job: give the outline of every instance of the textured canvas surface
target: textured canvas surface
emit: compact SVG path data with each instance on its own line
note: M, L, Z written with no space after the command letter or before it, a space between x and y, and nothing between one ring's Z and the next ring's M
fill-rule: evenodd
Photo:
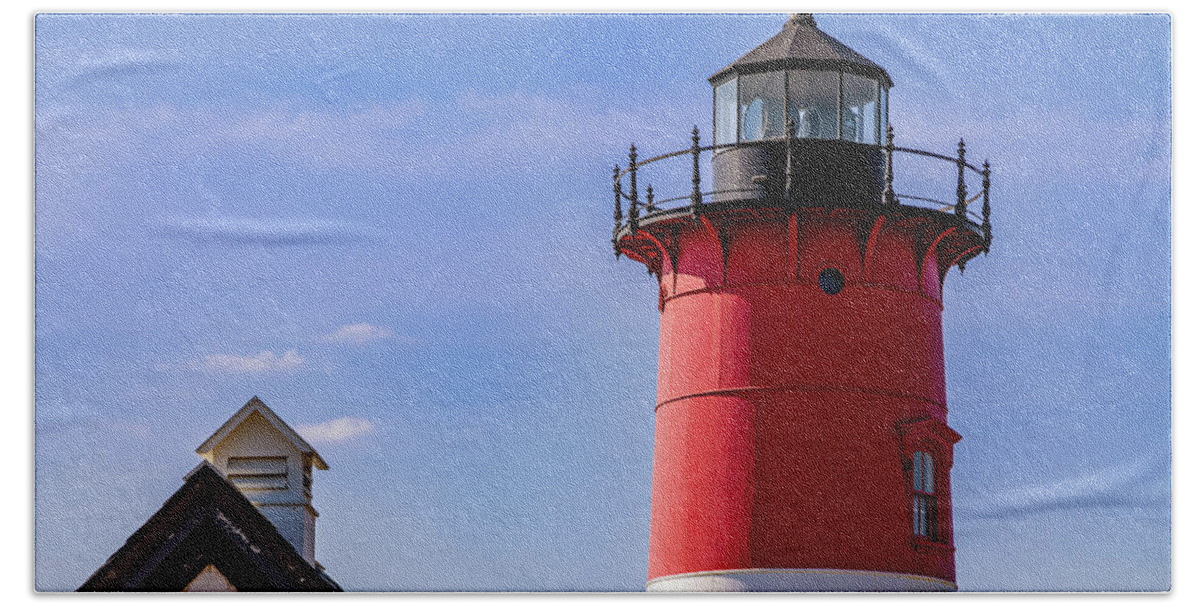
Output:
M197 461L193 449L254 394L260 396L329 461L313 480L318 559L346 591L471 590L639 591L646 581L658 341L657 286L629 261L612 259L611 171L635 141L646 156L687 147L695 124L709 144L713 92L706 78L777 32L787 15L42 15L35 30L35 426L35 587L43 591L74 590L170 496ZM947 277L943 317L949 423L961 435L952 470L958 583L962 591L1163 591L1171 587L1171 19L1165 15L817 14L822 29L887 69L895 84L888 106L898 145L951 154L962 136L972 157L991 161L994 242L989 257Z

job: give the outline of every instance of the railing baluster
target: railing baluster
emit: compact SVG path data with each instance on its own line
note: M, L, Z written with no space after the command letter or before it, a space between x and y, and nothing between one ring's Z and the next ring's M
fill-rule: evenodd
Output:
M893 186L894 177L893 162L893 156L895 149L893 127L889 124L886 133L886 144L885 173L884 177L885 183L885 187L883 195L883 202L885 206L893 206L897 204L897 200Z
M635 145L631 143L629 155L630 193L629 225L631 237L635 237L638 230L638 200L637 177L637 150Z
M919 203L915 206L943 213L953 212L959 222L978 221L977 228L982 234L984 252L989 253L992 236L990 196L991 174L990 165L986 158L980 169L967 162L965 139L959 138L956 155L946 155L920 150L896 146L894 128L888 125L885 144L877 148L883 152L883 189L881 193L882 209L902 209L901 200L929 203L935 207ZM706 193L701 190L700 153L707 151L714 152L736 146L732 145L700 146L699 127L693 126L691 147L640 160L636 145L630 144L627 168L622 169L619 164L613 166L614 219L613 238L614 253L619 257L622 253L621 240L627 229L630 236L636 238L640 230L640 220L643 214L654 216L650 221L672 221L689 217L697 223L702 219L705 196L730 192L746 192L750 190L727 189ZM954 164L957 171L956 200L952 201L921 197L911 193L899 194L895 188L895 152L930 158ZM690 194L657 199L653 185L647 185L644 200L638 188L638 169L642 166L673 158L691 155L692 165L692 181ZM793 209L804 204L804 190L800 182L803 175L800 157L803 151L796 135L794 119L786 120L785 170L781 193L784 205ZM967 169L981 175L982 190L968 200ZM983 200L980 213L968 213L969 204L982 196ZM625 174L629 175L628 191L623 181ZM621 199L629 199L627 209Z
M621 194L620 181L620 172L619 165L614 164L613 175L614 209L613 216L614 224L612 242L615 256L619 259L621 254L618 244L618 237L622 216Z
M638 202L637 175L637 150L635 145L631 144L628 156L628 171L630 175L630 193L629 197L633 206L636 206Z
M698 220L700 215L700 206L702 202L702 196L700 188L700 175L699 168L700 148L699 143L700 139L699 134L698 127L694 126L692 134L692 184L691 203L692 207L691 212L694 220Z
M785 206L792 207L793 199L793 165L795 122L789 115L785 124L786 136L785 153L786 151L785 166L784 200Z
M985 159L983 166L982 176L983 196L982 210L983 222L982 227L984 231L984 251L986 256L989 252L992 238L990 216L990 167L989 162Z
M960 138L958 146L957 172L958 176L957 191L957 202L955 206L955 215L961 218L965 219L966 213L966 198L967 192L964 178L965 158L966 153L964 140Z

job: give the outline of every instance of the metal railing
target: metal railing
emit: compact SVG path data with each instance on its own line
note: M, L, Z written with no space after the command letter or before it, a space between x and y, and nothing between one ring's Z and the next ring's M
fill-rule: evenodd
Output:
M877 147L883 154L883 187L880 198L881 208L898 207L903 200L913 206L947 213L951 211L959 219L976 221L983 232L985 252L991 245L990 203L990 165L986 159L980 168L966 162L966 143L960 138L956 157L895 145L893 128L888 126L885 144ZM636 145L630 145L627 165L623 170L618 164L613 167L614 218L613 241L614 250L619 256L618 235L626 225L631 234L637 234L642 213L674 212L687 207L693 217L698 220L704 208L717 195L758 192L757 188L730 189L701 191L700 155L706 152L714 153L728 149L777 143L777 139L706 146L701 146L698 126L692 130L691 147L639 160ZM896 152L953 163L958 171L954 202L895 192L894 156ZM689 193L656 200L653 185L647 185L644 200L638 188L638 170L656 162L691 155L691 188ZM785 206L794 200L794 147L797 137L789 134L785 143L786 154L783 197ZM980 177L980 189L973 194L969 193L966 178L968 170ZM982 199L979 214L969 208L970 204ZM789 118L786 131L793 135L796 129ZM686 205L668 206L686 200ZM628 189L624 184L628 177Z

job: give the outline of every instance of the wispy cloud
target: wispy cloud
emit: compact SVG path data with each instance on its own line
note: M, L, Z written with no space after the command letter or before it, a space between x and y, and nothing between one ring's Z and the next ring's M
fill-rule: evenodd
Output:
M227 354L213 354L179 365L161 364L156 367L160 370L181 369L226 375L259 374L274 372L285 372L297 370L304 365L305 359L299 355L295 349L290 349L278 355L271 351L264 350L256 354L247 355Z
M141 163L146 158L192 157L198 153L220 155L234 150L252 154L266 162L277 161L295 162L318 171L349 169L401 173L427 169L430 164L420 136L427 121L422 101L413 101L373 106L357 110L310 110L287 107L215 110L211 108L179 106L158 103L135 108L104 108L64 105L40 109L37 119L38 138L55 153L44 158L67 157L94 167L126 162Z
M1156 486L1169 476L1170 466L1166 455L1158 454L1130 460L1108 468L1081 476L1049 483L1032 485L994 493L977 501L964 501L959 511L980 517L997 518L1049 511L1094 507L1135 507L1142 508L1158 506L1165 501L1169 509L1169 488Z
M160 223L163 229L197 240L233 243L252 243L270 245L280 245L343 242L357 240L367 236L367 231L344 222L310 219L203 218L196 219L181 218L171 218Z
M335 331L320 337L323 342L357 345L362 345L374 341L394 337L394 332L386 327L378 326L364 322L342 326Z
M588 160L603 158L609 163L611 153L623 151L624 142L636 140L642 149L666 151L686 147L690 129L679 123L679 116L704 116L703 112L689 113L681 108L656 105L644 107L637 113L624 112L574 99L563 99L540 94L519 92L487 95L473 92L461 96L455 103L458 114L481 117L480 123L445 142L436 154L450 158L468 157L470 166L498 170L514 169L529 170L544 168L550 160L571 159Z
M356 417L343 417L318 423L297 425L297 430L302 437L311 442L318 443L334 443L346 441L372 432L375 428L371 422L365 419Z
M681 109L664 105L647 106L632 114L573 99L521 92L499 94L467 93L447 104L435 104L419 98L356 109L319 110L285 107L218 110L156 103L138 107L97 108L86 105L39 106L36 124L41 162L64 160L61 169L71 169L70 163L106 168L119 163L145 163L145 159L190 158L198 153L219 156L235 151L250 153L266 162L295 163L317 171L368 170L383 175L490 175L497 171L545 169L548 163L571 158L583 163L609 156L634 139L649 151L687 147L691 121L679 125ZM696 109L685 116L703 116L706 110Z

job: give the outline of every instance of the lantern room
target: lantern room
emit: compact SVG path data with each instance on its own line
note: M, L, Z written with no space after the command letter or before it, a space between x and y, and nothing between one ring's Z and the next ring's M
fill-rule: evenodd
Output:
M711 77L713 100L714 181L717 201L775 199L786 196L801 203L862 207L878 202L882 188L883 160L878 147L887 140L887 97L892 81L884 69L817 28L814 17L808 13L792 15L778 34Z
M886 139L887 113L887 95L892 82L884 69L818 29L812 14L797 14L789 19L780 33L709 79L713 86L714 140L716 145L742 143L784 138L790 122L793 138L839 140L876 146Z

